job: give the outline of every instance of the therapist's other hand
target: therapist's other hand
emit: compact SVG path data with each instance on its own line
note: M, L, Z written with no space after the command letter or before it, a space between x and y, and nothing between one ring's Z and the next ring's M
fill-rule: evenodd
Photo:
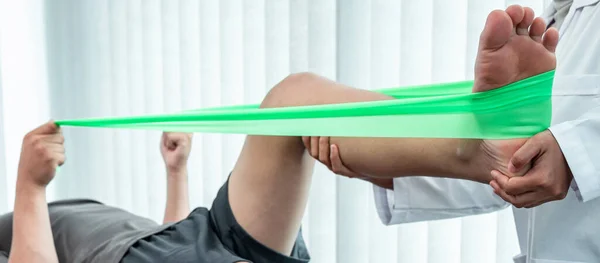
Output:
M498 171L492 171L492 175L493 179L490 183L496 193L506 201L519 208L531 208L547 202L564 199L566 197L572 178L572 174L557 142L551 132L547 130L529 139L512 157L509 162L508 167L509 172L516 174L525 169L531 163L531 168L523 176L515 177L509 177Z
M309 154L315 159L324 165L335 174L344 176L350 178L354 178L363 179L368 178L368 176L357 173L353 171L344 165L341 159L337 145L330 144L330 137L317 137L319 136L308 137L304 136L306 137L302 137L303 143Z
M302 137L304 145L311 156L321 163L328 167L333 173L350 178L354 178L364 180L386 189L393 189L393 178L375 178L364 175L351 170L351 169L344 165L340 155L338 146L330 143L329 137Z

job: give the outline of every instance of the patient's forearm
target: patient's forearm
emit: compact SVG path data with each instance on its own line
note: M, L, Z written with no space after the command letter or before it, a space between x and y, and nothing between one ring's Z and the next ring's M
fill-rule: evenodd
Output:
M176 222L180 221L184 219L188 216L190 212L189 205L188 184L187 169L184 169L180 171L167 171L167 199L164 216L163 223L169 223Z
M45 189L18 181L17 186L14 212L12 245L10 253L9 262L38 262L42 263L53 262L58 262L53 239L45 193Z

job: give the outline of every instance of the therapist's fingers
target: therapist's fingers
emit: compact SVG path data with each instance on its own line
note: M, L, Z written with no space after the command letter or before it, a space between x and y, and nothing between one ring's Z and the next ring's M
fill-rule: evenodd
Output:
M510 160L508 166L508 171L513 174L519 174L519 171L525 168L530 164L534 157L541 153L543 145L541 140L537 140L535 136L526 141L513 155Z
M315 159L318 159L318 154L314 154L315 149L315 145L312 144L313 138L314 137L306 136L301 138L305 147L309 155ZM317 149L318 151L318 148Z
M493 179L490 183L490 185L493 189L495 194L499 196L505 201L512 204L515 202L515 197L506 193L505 191L501 189L497 182L494 180Z
M311 141L311 150L310 152L312 157L318 160L319 154L319 138L321 138L317 136L315 137L310 137Z
M534 202L532 202L523 206L526 208L531 208L536 207L545 203L552 201L554 199L548 198L542 200L538 200L540 199L538 198L539 199Z
M559 38L559 34L557 30L554 28L549 28L546 32L543 37L542 43L548 51L555 52L558 42Z
M542 37L545 31L546 27L545 21L541 17L536 17L531 25L529 32L530 37L537 42L541 43L542 41Z
M341 175L352 178L364 178L361 175L353 171L352 171L343 164L337 145L331 145L330 150L331 170L336 174Z
M533 208L538 206L544 203L545 202L547 202L545 201L543 202L537 202L529 204L522 206L525 208Z
M516 33L519 35L529 36L529 28L532 24L535 15L533 9L529 8L530 7L525 7L524 9L523 7L524 14L523 18L519 24L517 24L516 29Z
M518 208L529 208L534 207L542 203L548 201L543 196L543 192L539 191L533 191L535 192L530 192L520 195L518 195L514 196L515 201L513 205Z
M323 164L329 168L331 168L330 155L330 138L326 136L324 136L319 138L319 156L318 160Z
M542 194L540 191L529 192L519 195L512 195L507 193L499 187L498 182L494 180L490 182L490 186L494 189L494 193L501 197L505 201L509 203L518 208L529 208L537 206L545 202L545 201L541 202L539 201Z
M535 173L529 173L525 176L519 177L509 177L495 170L491 172L492 177L498 184L501 189L507 193L511 195L518 195L533 191L538 190L539 183L539 179L535 175Z
M310 155L311 149L310 151L311 147L311 140L309 136L303 136L302 139L303 144L309 153Z

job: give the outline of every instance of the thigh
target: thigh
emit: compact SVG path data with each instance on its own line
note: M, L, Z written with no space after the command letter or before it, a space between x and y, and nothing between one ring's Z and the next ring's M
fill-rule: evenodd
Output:
M230 205L234 216L239 225L255 239L266 246L283 254L290 255L300 228L301 221L306 204L314 162L310 156L305 153L300 138L279 137L248 136L229 180L229 194Z

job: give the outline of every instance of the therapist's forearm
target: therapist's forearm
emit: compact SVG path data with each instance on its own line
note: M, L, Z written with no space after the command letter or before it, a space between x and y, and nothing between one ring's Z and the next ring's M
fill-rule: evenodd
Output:
M15 204L13 216L13 233L12 244L9 259L9 263L18 263L22 262L41 263L58 262L58 260L52 234L46 198L46 192L45 188L24 182L18 180L17 184Z

